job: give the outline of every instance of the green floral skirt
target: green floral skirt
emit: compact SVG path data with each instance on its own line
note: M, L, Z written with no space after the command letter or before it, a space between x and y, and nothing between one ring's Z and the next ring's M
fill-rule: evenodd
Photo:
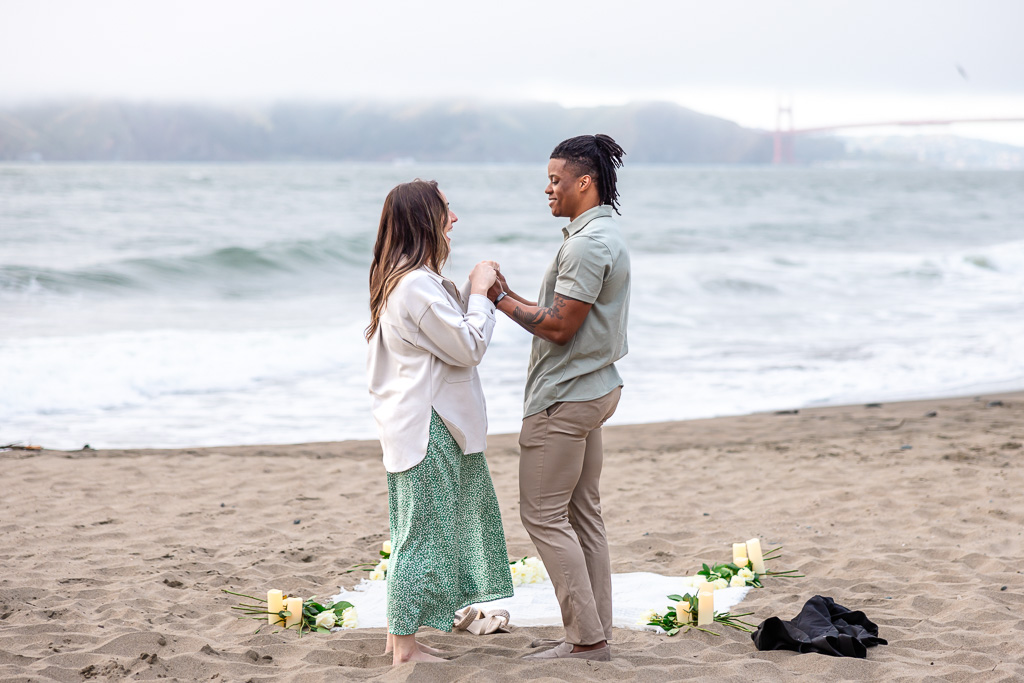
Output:
M464 455L438 414L432 411L427 452L423 461L406 471L387 474L392 552L387 571L387 611L389 632L396 635L412 635L421 625L451 632L455 611L471 604L512 597L513 589L499 507L485 457L482 453Z

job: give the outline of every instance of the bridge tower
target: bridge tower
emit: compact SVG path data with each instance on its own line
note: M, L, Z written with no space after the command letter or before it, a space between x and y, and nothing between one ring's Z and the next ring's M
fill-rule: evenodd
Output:
M788 105L779 101L776 120L776 127L773 138L773 164L792 163L794 159L794 153L793 149L794 135L793 104L791 99Z

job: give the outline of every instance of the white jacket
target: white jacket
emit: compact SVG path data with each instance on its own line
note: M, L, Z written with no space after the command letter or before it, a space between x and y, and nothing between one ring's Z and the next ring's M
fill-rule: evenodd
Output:
M477 369L489 344L495 323L495 306L487 296L471 294L468 281L460 293L452 283L424 266L403 277L388 298L377 330L370 339L367 365L373 414L379 431L385 468L389 472L404 471L420 463L426 455L432 407L437 412L465 454L485 451L487 425L485 400Z

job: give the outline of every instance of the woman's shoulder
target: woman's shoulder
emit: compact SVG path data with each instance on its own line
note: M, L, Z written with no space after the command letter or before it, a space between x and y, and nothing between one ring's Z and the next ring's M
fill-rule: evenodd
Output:
M422 286L435 282L439 282L441 280L440 276L431 271L425 266L410 271L402 278L401 282L414 284Z
M407 273L397 284L389 297L388 306L411 312L414 316L422 311L428 306L436 302L445 300L445 291L439 276L433 274L424 268L420 268Z
M444 290L441 277L431 272L425 268L419 268L408 273L403 277L396 286L394 292L412 296L418 294L430 296L439 294L443 296Z

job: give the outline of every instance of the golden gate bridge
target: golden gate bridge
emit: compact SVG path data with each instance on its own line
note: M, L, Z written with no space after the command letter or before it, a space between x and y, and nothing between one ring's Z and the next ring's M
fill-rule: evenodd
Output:
M793 163L794 159L793 149L795 137L802 135L850 129L876 127L896 127L941 126L970 123L1024 123L1024 117L997 117L919 120L902 120L843 124L798 128L793 127L793 105L784 106L780 105L777 112L776 128L773 134L773 164Z

